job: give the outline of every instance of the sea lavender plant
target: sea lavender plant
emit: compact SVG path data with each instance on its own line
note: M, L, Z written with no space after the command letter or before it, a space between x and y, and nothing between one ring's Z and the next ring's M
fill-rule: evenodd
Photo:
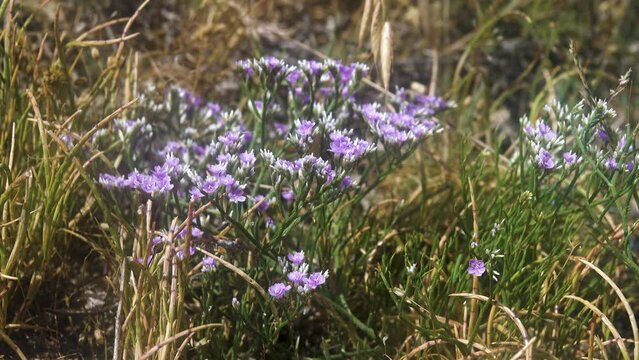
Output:
M438 97L415 95L403 91L390 99L397 111L392 111L381 104L358 100L356 90L369 68L359 63L346 65L334 60L319 61L303 60L293 65L271 57L238 62L248 106L238 109L224 109L218 104L206 101L183 89L172 87L159 96L151 85L140 97L140 105L132 115L133 121L118 121L126 128L113 133L105 132L94 139L96 145L113 147L117 142L125 155L118 168L120 174L102 173L97 180L127 209L135 210L143 200L147 203L148 219L152 224L147 242L139 243L136 256L147 260L148 270L159 273L161 264L174 258L181 262L197 261L202 271L208 273L221 266L262 282L264 277L269 278L279 263L283 277L272 283L264 293L277 300L283 300L291 290L306 297L323 288L328 278L328 270L309 273L310 263L323 264L326 260L319 256L334 245L314 239L303 239L303 235L312 223L322 219L319 228L330 231L331 224L326 215L348 201L355 205L416 149L423 140L443 129L434 116L450 105ZM257 254L254 266L244 271L223 259L238 262L243 253ZM278 262L276 254L293 246L307 250L289 254L285 263ZM174 227L175 218L191 219L192 224ZM285 323L296 317L292 314L278 320ZM242 243L243 251L229 244ZM299 309L303 304L300 298L295 301ZM204 314L203 319L212 319L213 314ZM277 316L275 308L271 308L271 316Z

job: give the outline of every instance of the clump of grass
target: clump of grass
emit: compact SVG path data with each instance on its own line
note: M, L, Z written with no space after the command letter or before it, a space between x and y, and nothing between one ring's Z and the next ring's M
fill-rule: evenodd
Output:
M86 215L106 209L92 181L89 169L95 158L95 149L86 144L92 134L127 109L116 105L120 98L120 73L123 65L122 46L127 36L110 41L88 39L99 34L102 27L94 28L74 39L61 28L57 20L49 33L37 33L31 30L39 12L21 12L21 4L6 0L0 4L0 15L4 19L1 36L2 46L0 65L2 69L0 139L0 178L2 185L0 196L1 221L0 268L1 277L0 306L0 334L5 344L22 358L26 356L17 344L11 339L14 332L38 328L38 324L34 323L45 307L54 311L60 307L68 289L52 289L54 282L69 280L69 254L83 247L86 254L93 249L107 257L110 246L92 239L90 233L97 231L93 221L87 222ZM111 44L121 49L109 59L91 56L94 48ZM78 79L85 76L98 75L95 83L90 85ZM41 289L44 285L52 298L42 303ZM92 75L84 74L85 69L96 69Z

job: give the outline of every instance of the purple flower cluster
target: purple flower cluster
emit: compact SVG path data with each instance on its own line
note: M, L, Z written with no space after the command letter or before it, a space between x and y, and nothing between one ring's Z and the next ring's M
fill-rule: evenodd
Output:
M277 282L269 287L269 291L270 295L277 299L284 297L291 289L295 288L298 293L305 294L325 284L328 277L328 271L308 273L309 266L305 261L304 251L289 253L285 259L281 257L280 262L288 283Z
M381 110L381 105L375 103L362 105L359 109L362 116L371 129L374 135L381 140L384 144L395 145L402 145L408 143L414 143L442 129L431 115L444 109L448 106L444 101L434 101L415 102L409 103L401 102L400 112L387 112Z
M343 131L335 131L330 134L330 146L329 151L335 154L339 158L343 159L347 162L352 162L357 160L367 153L374 151L375 147L365 140L359 139L352 139Z
M174 186L171 178L178 175L182 170L178 159L170 155L163 165L154 167L150 174L143 174L135 170L130 173L126 176L116 176L104 173L99 175L99 183L106 188L117 188L122 189L126 188L135 189L152 195L166 193L172 190Z
M636 160L634 143L628 143L625 134L621 130L613 131L604 125L612 122L616 116L615 112L607 107L606 102L599 100L590 113L584 112L584 104L580 103L570 110L556 102L546 106L545 110L549 118L554 118L556 122L554 129L545 119L540 119L533 125L524 116L522 120L523 132L534 155L534 164L543 171L550 171L560 169L569 169L580 163L584 156L589 157L603 169L611 172L620 171L630 172L634 170ZM580 147L574 143L577 138L588 141L585 147L585 152L577 153L576 149ZM619 139L615 145L613 139ZM596 122L595 127L590 123Z

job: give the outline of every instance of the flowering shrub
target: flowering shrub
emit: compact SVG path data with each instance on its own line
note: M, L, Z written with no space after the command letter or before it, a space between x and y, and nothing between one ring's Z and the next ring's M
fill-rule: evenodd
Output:
M330 232L331 219L314 214L349 200L353 206L414 151L425 138L442 130L434 116L449 106L442 98L400 92L386 105L358 101L357 88L369 69L359 63L346 65L334 60L323 61L303 60L294 65L270 57L239 62L246 98L242 109L226 109L179 88L170 88L160 97L153 87L140 96L140 105L129 120L115 121L113 130L97 133L93 142L103 148L118 148L122 151L114 161L121 174L101 173L98 182L111 191L126 213L145 201L148 214L147 239L134 246L135 257L153 273L160 273L160 265L174 257L183 261L198 257L198 251L204 254L197 266L203 271L215 270L229 251L250 250L258 254L255 267L246 270L255 278L269 277L278 262L275 254L294 246L309 250L291 253L279 262L285 279L269 284L268 293L273 299L281 300L292 290L302 295L325 286L329 271L310 272L311 262L305 262L305 254L311 261L319 252L315 239L302 239L300 229L316 226ZM243 271L223 260L223 265L237 272ZM228 300L241 310L245 302ZM175 218L186 219L179 227Z

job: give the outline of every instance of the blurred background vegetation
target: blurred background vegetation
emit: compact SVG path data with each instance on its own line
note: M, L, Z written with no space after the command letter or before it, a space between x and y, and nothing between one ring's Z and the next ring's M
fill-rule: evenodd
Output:
M235 60L269 54L291 59L328 57L374 63L368 40L357 46L365 2L332 0L231 1L225 0L168 0L134 1L106 0L4 1L3 27L3 68L1 152L7 175L0 179L8 184L0 197L3 208L2 231L3 252L10 252L15 241L24 236L23 257L10 275L20 280L2 279L3 337L12 338L28 357L95 356L108 353L113 331L114 303L106 300L118 291L111 270L119 264L105 233L118 231L101 223L107 211L89 180L94 175L84 172L68 152L54 145L47 153L38 138L30 142L28 131L36 129L36 121L23 129L24 138L12 142L12 118L30 112L31 101L24 91L30 88L48 119L62 124L80 108L82 112L73 123L73 131L81 135L132 97L131 91L148 81L160 86L178 84L206 98L229 105L237 101L240 89L236 79ZM459 0L385 0L381 17L391 23L394 33L391 90L400 87L439 94L459 106L443 118L450 130L387 181L373 196L391 203L406 199L402 207L384 206L375 215L382 226L402 228L399 240L382 243L373 253L393 267L392 257L409 247L412 255L423 251L427 258L437 246L435 238L447 234L468 198L460 153L478 154L484 149L507 152L519 129L518 117L528 114L533 120L550 99L576 104L585 90L568 48L572 41L591 91L603 98L629 68L639 72L639 2L631 0ZM380 282L370 288L357 276L345 296L355 317L376 322L370 315L395 305L390 297L376 298L377 291L386 292ZM622 120L637 125L639 99L632 87L613 103ZM74 41L119 39L130 17L136 16L127 34L139 34L123 42L72 45ZM58 159L52 170L65 173L62 186L58 177L40 161L44 156ZM488 193L497 186L493 173L477 180ZM27 206L30 211L43 207L51 211L32 219L23 213ZM402 346L407 330L401 330L389 342L389 346ZM9 346L0 344L0 353L11 353ZM365 341L354 335L352 348ZM631 297L635 310L639 305L639 298ZM622 271L616 277L622 280L630 275ZM379 301L379 306L372 310L370 301ZM391 320L383 325L391 333ZM372 80L381 84L374 70ZM376 272L366 269L366 278Z

